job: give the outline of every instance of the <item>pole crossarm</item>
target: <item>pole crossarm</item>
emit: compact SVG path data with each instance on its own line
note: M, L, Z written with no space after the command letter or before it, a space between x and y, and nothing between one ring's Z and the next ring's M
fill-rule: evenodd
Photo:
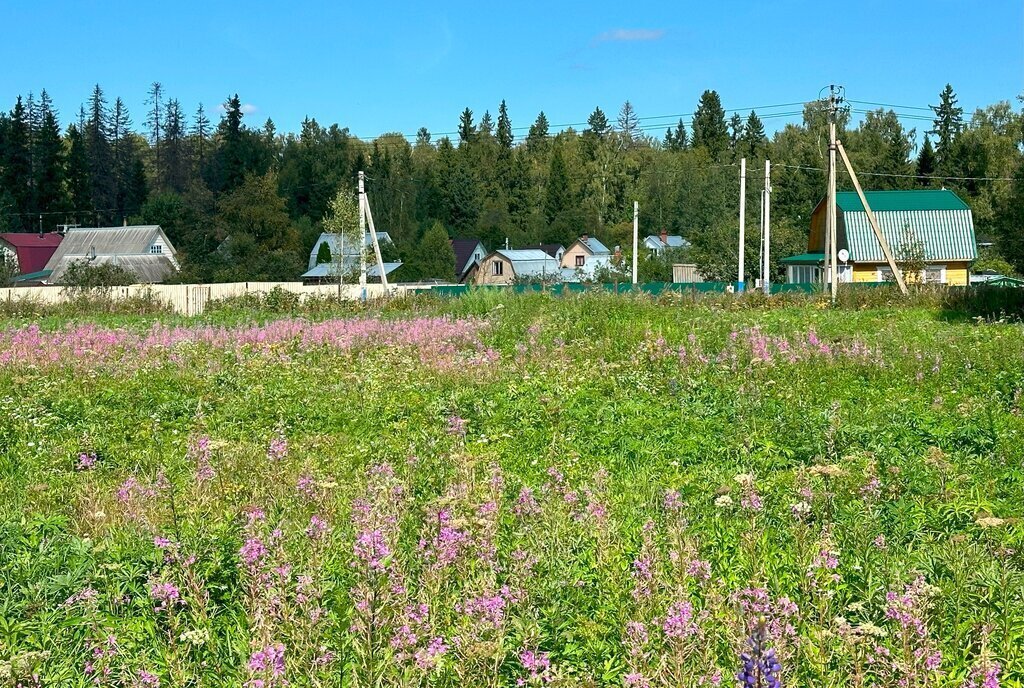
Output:
M839 152L860 200L863 206L870 225L902 294L908 294L908 290L901 270L895 261L888 242L881 231L874 213L870 207L849 158L841 141L837 138L836 143Z

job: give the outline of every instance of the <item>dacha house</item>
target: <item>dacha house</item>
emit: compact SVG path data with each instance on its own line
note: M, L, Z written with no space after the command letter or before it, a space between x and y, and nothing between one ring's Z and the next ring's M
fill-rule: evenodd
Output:
M966 203L950 190L912 190L908 191L871 191L864 194L897 263L917 263L925 266L919 275L906 275L907 281L956 285L969 285L969 264L978 257L972 213ZM838 276L840 282L883 282L892 280L892 273L858 195L853 192L838 192L837 196L837 249L846 259L839 261ZM827 203L823 199L813 211L806 253L784 259L788 283L812 283L824 281L825 239Z
M155 225L125 226L90 228L69 228L43 269L47 283L60 284L71 264L83 262L95 266L110 264L123 268L134 275L138 283L154 284L162 282L176 274L180 269L174 248L160 226Z
M41 284L50 274L44 270L47 263L56 251L63 238L61 233L3 233L0 237L0 263L5 264L13 276L11 281L17 285Z

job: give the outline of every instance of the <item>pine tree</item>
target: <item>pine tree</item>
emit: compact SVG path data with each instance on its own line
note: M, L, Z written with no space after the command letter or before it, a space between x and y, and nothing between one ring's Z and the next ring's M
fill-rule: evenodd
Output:
M549 130L549 124L545 114L542 110L538 115L534 123L529 128L526 140L527 148L534 150L539 150L544 148L548 142Z
M724 112L717 92L707 89L702 95L694 116L691 139L693 148L705 147L713 159L719 159L729 146L729 134Z
M503 99L500 104L498 109L497 134L496 134L499 145L502 149L507 151L511 150L514 138L505 100Z
M481 119L478 131L483 138L488 138L492 135L494 126L493 121L489 112L490 111L486 111Z
M931 186L933 181L930 177L935 174L936 168L936 156L929 136L926 134L922 147L917 159L916 169L917 179L917 184L923 187L927 187Z
M147 114L146 121L149 131L150 141L153 147L154 159L154 171L157 179L162 179L161 140L161 135L163 131L163 88L161 83L156 81L151 84L146 103L150 108Z
M461 113L458 131L460 141L460 145L470 143L475 137L476 129L473 123L473 111L468 107Z
M618 129L623 147L627 148L631 148L636 145L639 134L639 119L635 110L630 101L626 100L620 109L617 122Z
M35 211L42 213L52 213L63 209L65 205L64 185L65 175L64 146L56 113L47 92L42 90L40 102L40 123L35 138L33 158L36 162L34 185L35 193Z
M949 167L952 161L953 145L957 136L963 128L963 109L957 105L957 96L949 83L940 94L940 103L936 106L931 106L935 114L934 128L926 133L936 135L935 153L937 160L937 167L943 169Z

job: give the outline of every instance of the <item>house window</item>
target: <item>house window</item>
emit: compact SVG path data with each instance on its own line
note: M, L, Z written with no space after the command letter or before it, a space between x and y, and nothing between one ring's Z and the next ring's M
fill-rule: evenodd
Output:
M879 267L877 271L877 282L890 282L894 281L894 274L890 267Z
M154 244L150 246L150 254L162 254L162 244Z
M821 270L818 266L810 265L793 265L789 267L789 281L792 283L814 283L821 280Z
M492 264L492 268L491 272L492 276L503 276L503 263L500 261L493 261Z
M583 267L585 264L585 255L576 255L575 258L575 267Z
M946 265L927 265L924 271L924 283L941 284L945 284L947 280L946 275Z

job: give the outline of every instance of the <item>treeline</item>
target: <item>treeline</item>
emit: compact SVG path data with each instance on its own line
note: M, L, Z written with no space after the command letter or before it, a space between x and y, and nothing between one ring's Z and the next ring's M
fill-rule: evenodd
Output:
M184 280L293 279L301 273L331 201L339 190L354 190L357 171L364 170L377 227L390 233L403 262L401 280L435 277L438 224L452 237L479 237L490 248L549 242L569 243L584 232L629 251L633 200L640 201L642 233L682 234L694 244L690 256L709 278L733 278L737 260L734 247L738 210L738 159L748 160L748 266L757 266L759 202L765 157L773 163L773 255L777 258L804 251L809 214L824 193L828 114L823 101L804 104L801 124L788 124L769 139L757 112L727 114L714 91L704 91L691 118L668 126L647 124L627 101L612 120L598 107L580 127L553 127L542 111L529 127L513 125L505 102L479 116L467 107L460 115L456 132L436 137L423 128L413 137L392 133L364 142L336 123L326 127L307 117L298 133L280 134L269 118L261 127L247 123L239 96L228 97L215 124L200 103L191 115L157 83L152 85L142 121L135 125L120 97L111 104L98 85L72 121L63 126L46 92L17 98L9 114L0 115L0 230L15 231L53 230L60 224L105 225L127 222L161 224L181 254ZM1024 116L1004 101L965 116L950 85L930 110L899 114L893 109L854 110L840 114L839 133L866 186L873 189L952 188L972 206L979 234L994 236L1003 255L1024 271L1024 165ZM1012 269L995 254L984 260L1004 270ZM902 122L920 122L921 133Z

